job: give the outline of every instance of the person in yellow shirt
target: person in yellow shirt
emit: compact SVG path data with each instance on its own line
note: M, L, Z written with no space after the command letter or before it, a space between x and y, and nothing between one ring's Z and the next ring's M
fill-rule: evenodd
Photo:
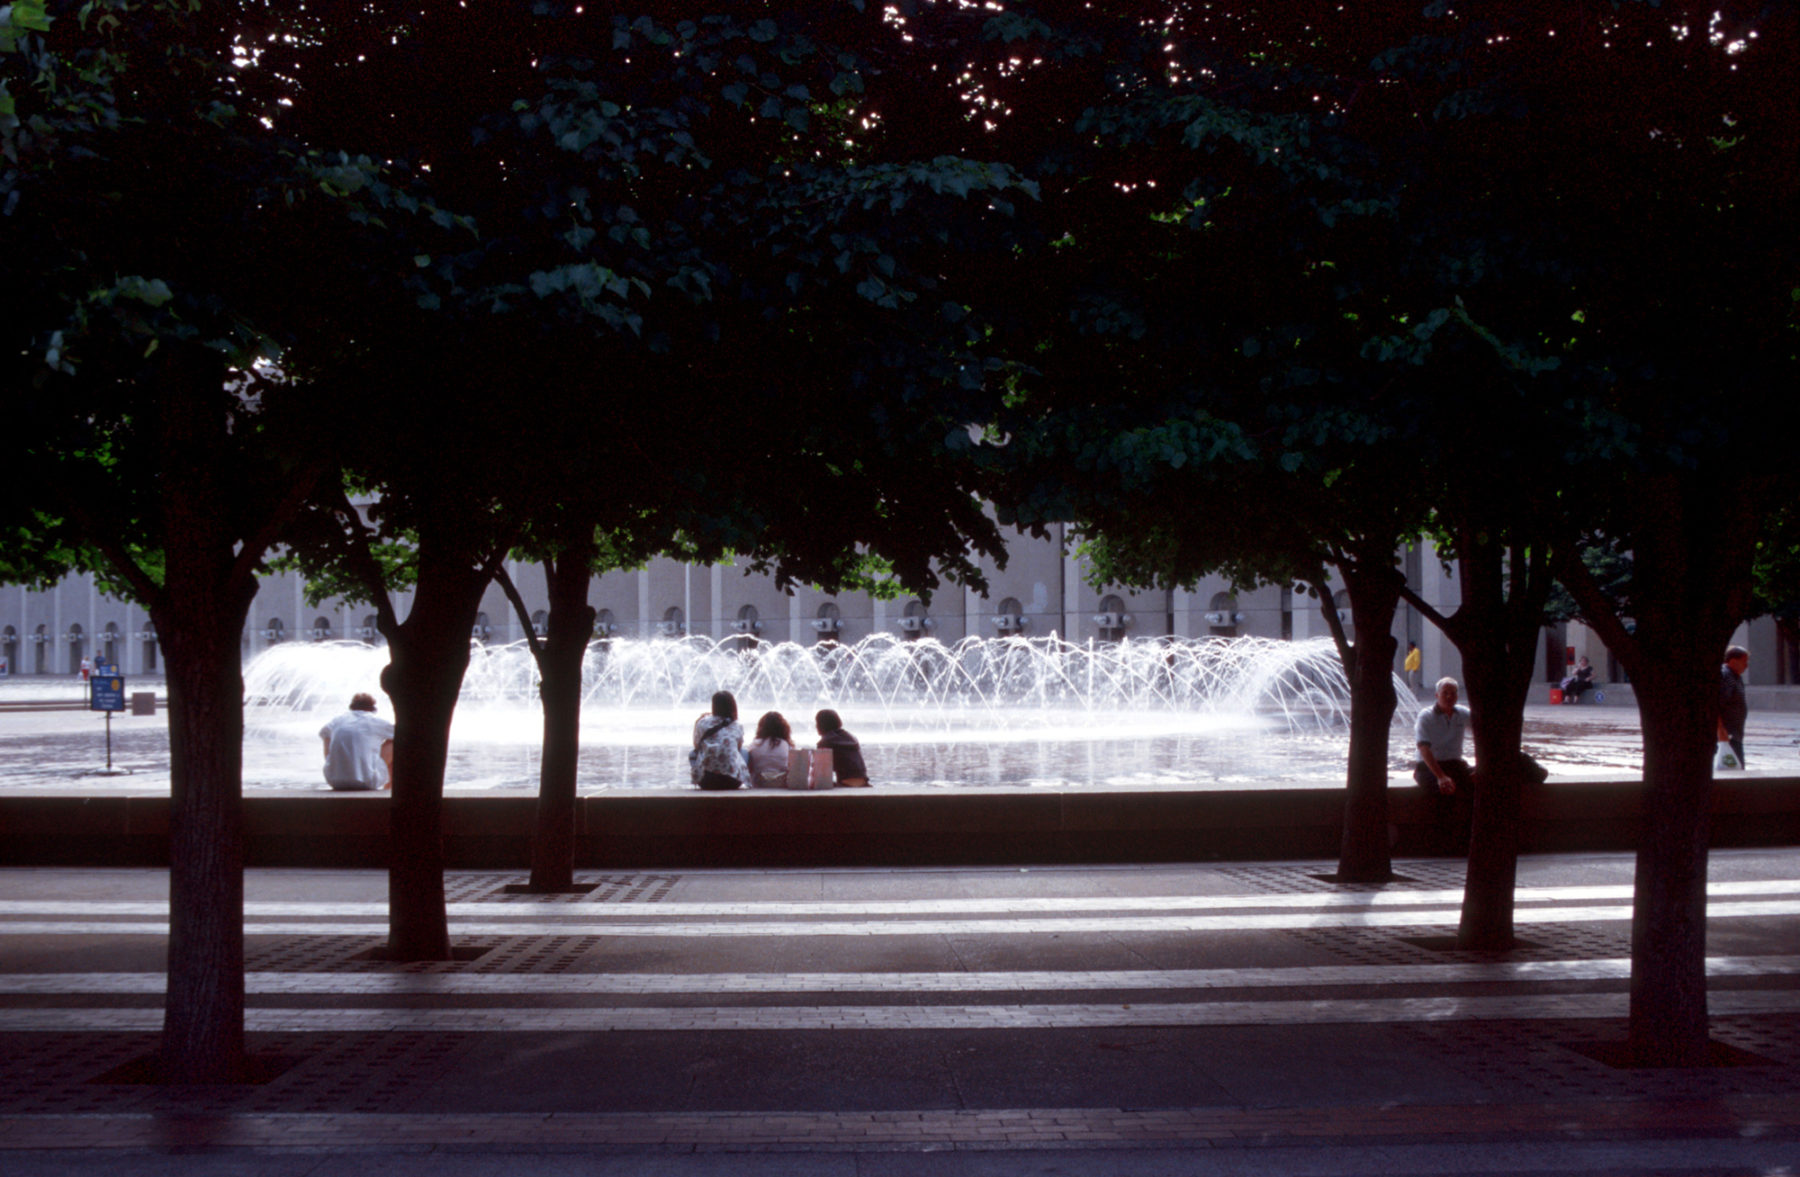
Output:
M1403 665L1408 686L1416 693L1420 688L1422 680L1421 674L1422 668L1422 654L1416 642L1408 641L1408 648Z

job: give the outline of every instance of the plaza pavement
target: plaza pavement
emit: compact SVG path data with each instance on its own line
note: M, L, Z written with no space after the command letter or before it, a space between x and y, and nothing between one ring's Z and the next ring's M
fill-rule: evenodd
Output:
M454 871L447 879L458 962L401 966L368 958L384 938L386 878L376 871L253 870L246 879L251 1043L277 1073L259 1086L181 1089L108 1081L154 1048L160 1018L167 876L139 869L0 868L0 1171L11 1177L63 1174L599 1174L985 1175L990 1174L1775 1174L1800 1172L1800 850L1735 850L1714 853L1708 951L1714 1039L1736 1065L1685 1071L1617 1070L1592 1055L1624 1037L1632 857L1615 854L1530 856L1519 864L1519 948L1499 955L1445 948L1456 922L1462 863L1405 859L1389 886L1335 886L1329 862L1050 868L583 872L591 893L550 897L511 893L519 874Z

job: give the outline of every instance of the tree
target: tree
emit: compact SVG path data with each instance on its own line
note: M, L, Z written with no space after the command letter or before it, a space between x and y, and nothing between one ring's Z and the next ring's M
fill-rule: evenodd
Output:
M265 554L329 463L311 423L332 408L258 363L301 331L331 335L325 294L291 258L355 258L358 204L330 185L336 165L242 117L232 105L229 38L211 14L184 4L13 4L0 43L0 232L4 232L6 356L0 375L21 431L18 499L7 500L8 523L51 563L97 568L149 611L167 660L171 735L171 849L169 978L160 1061L167 1082L232 1082L244 1076L240 636Z

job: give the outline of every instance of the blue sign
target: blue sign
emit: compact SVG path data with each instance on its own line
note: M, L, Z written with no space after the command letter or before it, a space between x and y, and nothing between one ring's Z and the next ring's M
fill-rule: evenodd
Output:
M103 677L96 677L90 680L90 711L121 712L127 709L124 677L119 674Z

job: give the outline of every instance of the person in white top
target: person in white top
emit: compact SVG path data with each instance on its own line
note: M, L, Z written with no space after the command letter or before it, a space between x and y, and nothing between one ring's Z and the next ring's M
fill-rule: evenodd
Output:
M762 716L757 725L754 741L747 750L747 758L753 787L783 788L786 784L790 754L793 749L791 727L779 712L769 712Z
M325 756L324 775L329 786L336 791L370 791L391 788L394 727L392 723L375 715L376 701L369 693L356 693L350 702L348 711L331 720L320 730Z

